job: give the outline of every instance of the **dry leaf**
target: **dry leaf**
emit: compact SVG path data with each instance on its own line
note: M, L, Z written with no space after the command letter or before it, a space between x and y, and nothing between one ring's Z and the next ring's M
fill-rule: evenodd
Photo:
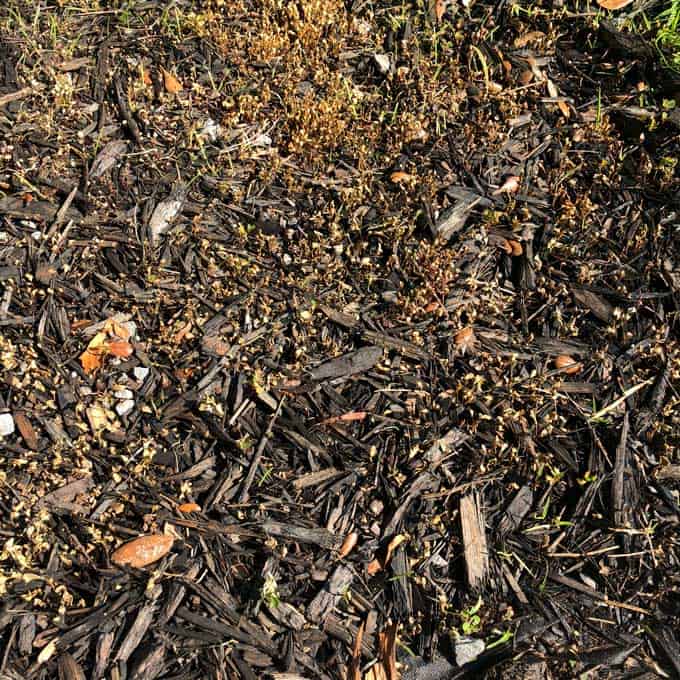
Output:
M183 513L200 512L201 508L197 503L192 502L189 502L178 505L178 511Z
M171 73L164 69L162 69L163 78L164 84L166 91L172 94L175 94L182 91L183 87L180 81Z
M605 9L610 10L615 10L620 9L632 3L634 0L597 0L599 6Z
M102 364L102 354L93 352L88 349L84 351L80 358L82 366L86 374L91 374L100 368Z
M119 322L113 318L111 318L106 321L103 328L104 332L121 339L126 340L130 339L130 331L127 325Z
M38 438L32 425L26 416L20 412L14 412L14 421L18 429L28 448L34 450L38 450Z
M110 340L107 345L108 352L113 356L125 358L130 356L134 351L131 344L123 340Z
M446 11L448 3L447 0L435 0L434 10L435 16L438 22L442 22L441 21Z
M130 566L136 568L141 568L149 565L157 561L166 555L170 550L174 541L173 537L160 534L143 536L126 543L119 548L112 554L111 559L113 563L119 566Z
M390 175L390 179L392 183L398 184L407 181L411 179L411 175L403 171L395 171Z
M577 374L583 366L569 355L560 355L555 358L554 363L557 370L568 375Z
M407 536L403 534L398 534L390 541L387 547L385 556L383 560L377 558L370 562L366 570L371 577L386 567L389 563L395 549L400 545L407 540Z
M353 549L356 545L358 541L359 536L357 532L352 532L347 535L340 548L338 555L338 559L341 559L347 556Z

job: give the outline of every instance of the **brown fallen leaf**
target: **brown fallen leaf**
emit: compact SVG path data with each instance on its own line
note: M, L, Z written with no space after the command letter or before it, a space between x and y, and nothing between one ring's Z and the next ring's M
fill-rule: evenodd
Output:
M394 171L390 176L390 181L396 184L398 184L409 181L412 177L410 174L403 171Z
M181 83L174 75L163 68L161 69L163 76L163 80L166 91L172 94L175 94L183 90L183 87Z
M38 438L32 425L23 412L14 412L14 421L18 429L28 448L34 450L38 450Z
M130 331L127 325L121 323L115 319L111 318L106 321L103 329L105 333L123 340L128 340L130 336Z
M570 356L568 355L559 355L554 360L555 368L559 371L568 375L572 375L578 373L582 369L582 365Z
M379 559L377 558L371 561L367 567L367 573L372 576L379 572L388 565L395 549L400 545L407 540L407 536L403 534L399 534L392 538L387 547L384 559Z
M108 353L114 356L123 358L128 357L132 354L134 350L132 346L127 341L121 340L110 340L107 344L107 349Z
M101 367L102 363L102 354L96 354L88 350L84 351L80 358L82 366L86 374L90 374L93 373Z
M98 331L90 341L85 351L80 358L84 371L89 374L94 372L102 366L104 357L110 355L123 358L128 357L133 353L134 349L128 341L131 332L127 326L113 319L108 319L103 325L102 330Z
M435 0L434 9L434 13L437 21L441 22L442 19L447 10L448 0Z
M605 9L610 10L615 10L620 9L632 3L634 0L597 0L599 6Z
M174 541L173 537L162 534L149 535L143 536L126 543L117 549L111 556L111 561L118 566L130 566L134 568L141 568L149 565L157 561L166 555L170 550Z
M183 513L200 512L201 508L197 503L192 502L189 502L178 505L178 511Z
M350 532L346 537L343 542L339 550L338 555L338 559L342 559L348 555L353 549L356 545L358 541L359 536L357 532Z

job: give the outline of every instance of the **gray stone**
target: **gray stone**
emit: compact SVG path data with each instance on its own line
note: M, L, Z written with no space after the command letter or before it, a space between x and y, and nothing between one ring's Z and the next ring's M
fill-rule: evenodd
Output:
M475 660L485 651L485 644L483 640L478 639L465 636L461 636L454 640L454 647L456 662L458 666L462 666Z

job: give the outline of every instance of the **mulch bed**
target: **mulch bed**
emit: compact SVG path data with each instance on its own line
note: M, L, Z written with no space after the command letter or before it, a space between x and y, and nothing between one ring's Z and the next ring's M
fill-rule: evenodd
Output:
M590 5L360 1L82 2L9 3L0 16L0 678L237 678L406 680L455 678L676 677L680 676L680 521L679 172L680 80L661 66L654 48Z

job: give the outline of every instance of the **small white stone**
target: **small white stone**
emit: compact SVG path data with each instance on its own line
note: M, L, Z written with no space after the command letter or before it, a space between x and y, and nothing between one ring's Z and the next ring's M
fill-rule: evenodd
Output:
M133 368L133 374L136 380L143 382L149 374L150 370L149 368L142 366L138 366Z
M115 398L123 400L129 400L134 398L134 395L132 391L128 389L119 389L114 392Z
M221 126L212 119L208 118L205 122L199 134L199 136L207 140L212 142L216 141L221 133Z
M385 76L390 70L390 59L389 55L385 54L376 53L373 57L381 73Z
M5 414L0 414L0 437L4 437L13 434L15 430L15 426L14 421L12 415L8 413L3 413Z
M454 644L455 656L456 662L458 666L462 666L475 660L485 651L485 644L483 640L465 636L461 636L455 640Z
M116 413L121 417L126 415L132 411L135 407L135 403L133 399L128 399L119 402L115 407Z

